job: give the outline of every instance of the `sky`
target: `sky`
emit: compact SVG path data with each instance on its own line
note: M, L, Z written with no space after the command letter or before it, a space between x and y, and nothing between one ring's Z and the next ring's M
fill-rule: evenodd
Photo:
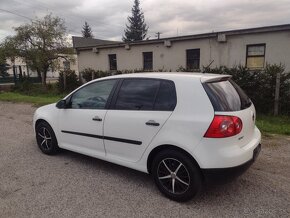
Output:
M156 38L156 32L161 32L161 38L211 32L273 25L290 24L290 0L140 0L141 7L144 13L145 21L149 27L147 36L151 39ZM0 42L6 37L14 34L13 27L17 27L23 24L31 22L30 19L41 18L47 14L51 13L64 19L67 29L68 35L81 36L81 30L86 20L91 27L95 38L111 40L121 40L127 22L127 18L131 13L131 9L133 4L133 0L0 0Z

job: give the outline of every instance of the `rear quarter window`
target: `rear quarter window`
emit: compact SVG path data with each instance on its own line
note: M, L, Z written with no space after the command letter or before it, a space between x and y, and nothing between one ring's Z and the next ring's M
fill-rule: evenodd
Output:
M203 85L208 96L213 106L215 111L237 111L245 109L251 106L251 101L249 98L245 93L235 82L230 79L229 80L214 82L204 83Z

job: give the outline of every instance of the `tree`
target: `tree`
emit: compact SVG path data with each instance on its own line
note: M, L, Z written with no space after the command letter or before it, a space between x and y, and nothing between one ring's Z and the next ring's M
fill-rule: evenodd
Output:
M93 38L93 36L91 28L86 21L83 27L82 34L84 38Z
M36 71L41 79L43 85L46 85L46 76L49 69L56 66L59 59L68 59L69 55L73 53L72 49L68 47L66 28L62 19L58 17L54 17L50 14L41 19L34 20L30 22L32 23L22 25L16 28L15 27L16 35L5 39L4 46L8 57L13 59L16 57L22 58L30 69Z
M140 8L140 4L139 0L134 0L134 4L132 8L132 16L128 17L128 19L129 25L126 25L125 36L123 36L123 41L127 42L134 41L143 40L146 36L148 29L148 27L145 22L144 15Z
M9 66L6 62L5 52L4 52L2 47L0 47L0 77L4 77L8 76L8 72L7 72L9 68Z

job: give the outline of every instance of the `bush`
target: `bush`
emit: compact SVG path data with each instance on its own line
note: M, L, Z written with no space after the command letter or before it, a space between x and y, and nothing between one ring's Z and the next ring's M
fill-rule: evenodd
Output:
M31 78L24 77L22 80L23 81L16 82L18 83L14 86L13 91L24 95L35 96L42 94L53 96L54 95L58 95L59 93L58 89L57 84L53 84L49 83L45 86L39 83L34 83L32 79L31 81Z
M103 77L110 75L112 74L109 72L100 71L96 71L90 68L87 68L82 71L81 72L82 78L87 82L93 80L91 79L95 79ZM118 73L119 72L121 71L119 71L117 73L120 74L122 73Z
M204 69L205 73L210 73L227 74L232 75L233 80L244 90L254 103L256 108L257 112L268 114L273 114L276 82L277 73L281 73L280 86L280 93L279 110L281 114L290 114L290 73L284 71L285 69L283 65L271 65L267 64L264 70L259 70L253 71L246 68L242 66L238 66L233 68L228 68L223 66L218 68L208 69Z
M80 82L78 77L74 70L67 70L65 71L61 71L59 75L58 83L57 84L59 92L63 93L64 92L70 92L72 91L81 85L81 82ZM64 73L66 77L66 86L65 88L64 79Z

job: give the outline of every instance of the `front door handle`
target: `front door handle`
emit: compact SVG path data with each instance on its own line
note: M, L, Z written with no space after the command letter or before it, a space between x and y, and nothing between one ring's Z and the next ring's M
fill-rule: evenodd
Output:
M144 124L151 126L159 126L160 124L153 120L150 120L148 121Z
M100 116L96 116L91 119L94 121L102 121L102 118L98 117Z

